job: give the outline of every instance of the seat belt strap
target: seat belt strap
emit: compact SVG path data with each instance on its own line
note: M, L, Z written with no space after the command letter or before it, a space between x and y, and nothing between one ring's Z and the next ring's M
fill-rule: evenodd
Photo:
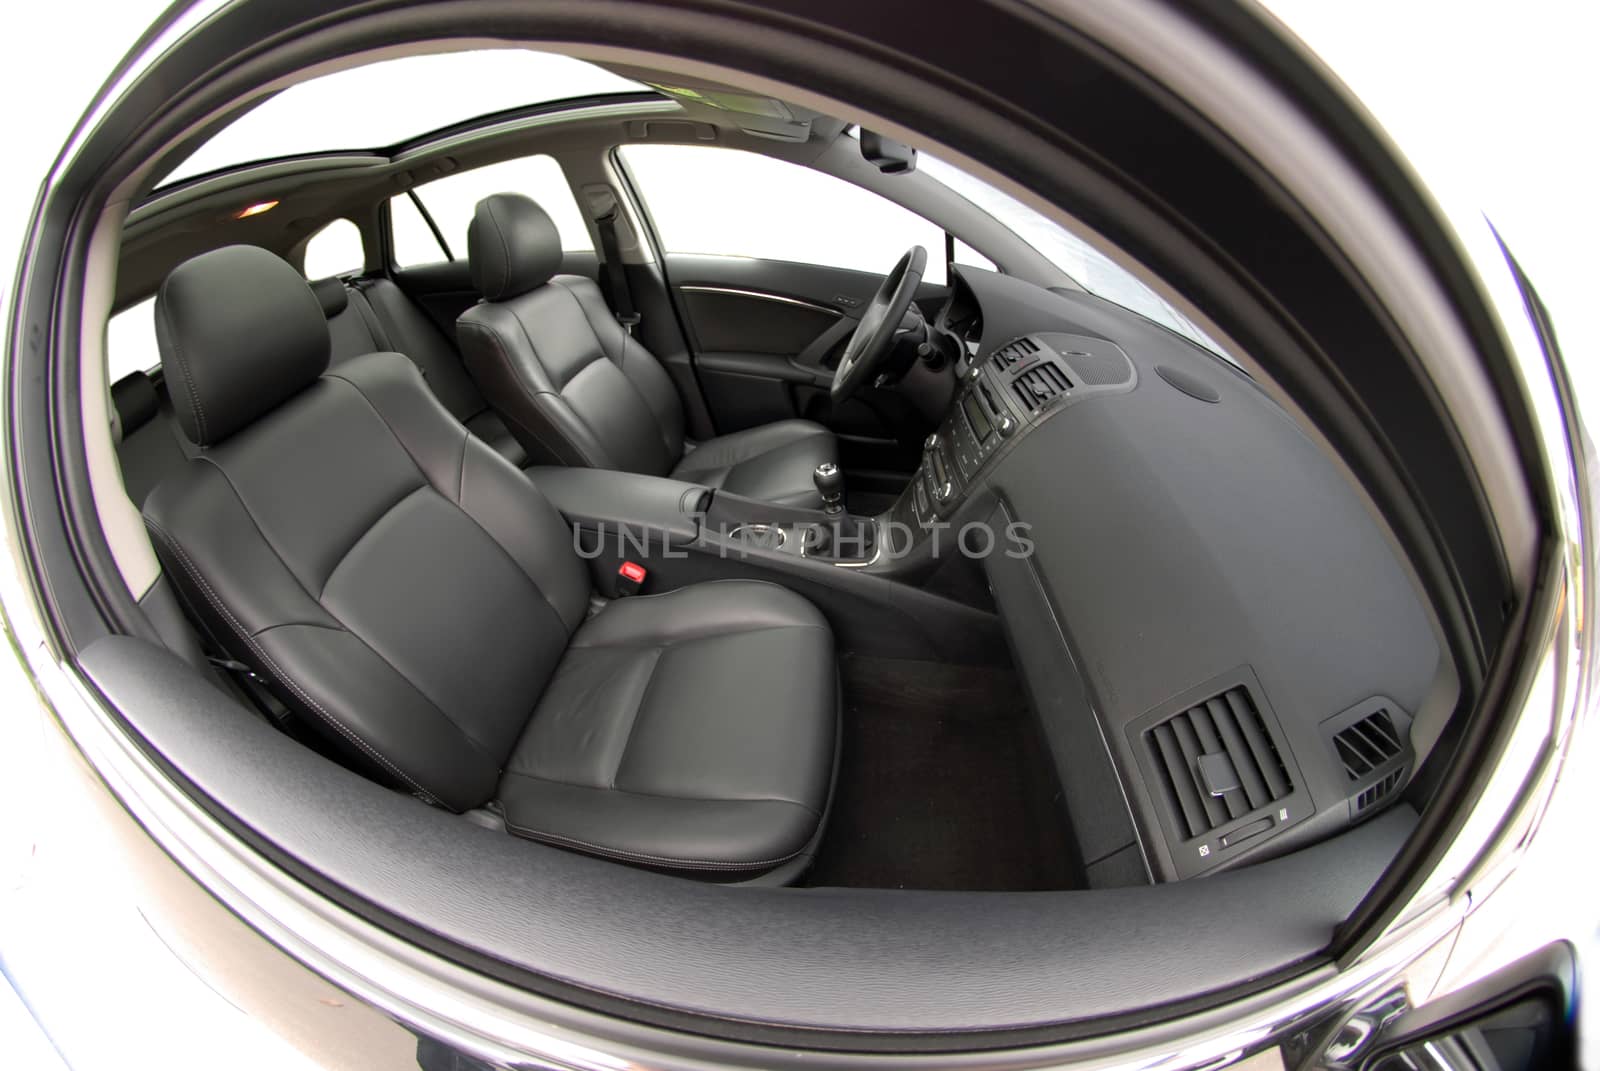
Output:
M358 278L346 281L350 302L356 309L374 343L380 351L392 351L394 348L367 295L368 282Z
M611 198L609 212L594 217L600 238L603 262L610 298L616 318L630 336L641 319L635 308L621 257L616 225L619 209L616 200Z

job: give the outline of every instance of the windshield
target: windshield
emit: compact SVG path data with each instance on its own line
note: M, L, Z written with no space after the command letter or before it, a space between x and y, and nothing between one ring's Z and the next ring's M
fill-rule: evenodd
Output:
M340 71L291 86L252 109L206 142L162 180L167 184L220 169L288 155L389 146L468 119L508 109L598 94L648 91L647 87L588 63L566 56L514 48L404 57ZM352 107L358 101L383 101L383 107Z
M981 209L1028 244L1090 293L1115 303L1168 328L1216 354L1232 361L1220 346L1176 308L1126 270L1065 229L1019 201L959 169L924 152L918 152L917 169Z

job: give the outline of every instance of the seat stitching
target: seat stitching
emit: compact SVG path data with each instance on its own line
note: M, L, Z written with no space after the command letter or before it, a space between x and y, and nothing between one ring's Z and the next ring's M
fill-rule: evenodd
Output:
M610 777L609 790L617 790L616 779L626 758L628 749L651 692L655 686L661 658L665 648L656 648L651 664L649 676L634 708L627 735L617 753L617 760Z
M630 789L587 785L550 778L515 770L506 770L507 775L538 781L552 785L592 791L613 791L625 795L651 799L714 803L769 803L791 805L807 811L820 817L820 812L801 801L775 797L705 797L646 792Z
M497 289L499 293L504 294L509 285L510 275L510 257L509 250L503 230L497 217L491 198L486 198L483 204L501 249L502 283Z
M167 302L164 300L157 303L166 327L166 335L183 377L186 389L196 414L197 430L202 441L208 439L205 415L187 360L172 324L171 314L167 307ZM163 292L167 288L163 282Z
M502 344L499 330L492 325L468 319L460 319L457 324L458 329L465 327L486 335L493 344L501 363L511 374L514 380L530 394L547 393L536 383L528 382L528 377L524 376L516 363L510 359L508 351ZM542 360L528 333L526 328L512 310L506 309L507 313L518 325L524 337L528 339L535 361L539 362L542 371L548 376L548 369L544 369Z
M513 425L524 430L536 440L544 450L557 459L556 464L563 465L568 463L562 460L564 451L559 443L554 446L536 428L507 414L506 419ZM576 467L600 467L590 461L584 454L581 448L572 443L577 460ZM559 395L554 395L548 392L539 392L535 397L553 397L560 401Z
M460 498L451 499L427 476L427 472L407 446L404 440L380 409L356 382L336 373L330 371L324 378L336 379L351 386L384 425L400 447L406 452L422 475L427 485L456 506L489 540L492 545L526 578L535 591L546 604L570 637L571 631L566 619L539 582L495 536L465 507ZM464 437L472 437L463 425L461 429Z
M754 585L774 588L796 598L800 597L791 589L773 581L744 577L724 577L696 582L693 586L698 589L711 584L731 584ZM672 596L688 589L680 588L646 595L629 596L630 601L635 602L647 599L658 599Z
M497 359L511 374L514 380L523 387L531 400L541 397L551 397L566 405L559 392L543 390L535 384L526 384L525 380L509 357L506 349L502 344L499 331L489 325L466 319L458 320L457 328L470 328L487 338L493 346ZM560 448L553 449L550 442L534 428L507 411L492 407L506 420L526 431L536 439L541 446L559 460L564 453ZM556 431L556 437L572 450L581 464L591 467L604 467L587 455L582 445L575 441L567 441L567 437ZM526 327L521 329L527 338ZM539 359L535 348L535 360Z
M185 570L199 586L209 602L228 622L237 635L254 650L279 681L293 692L343 736L431 802L436 801L434 796L328 711L279 666L270 655L244 627L220 598L192 561L186 551L158 522L146 517L147 523L158 533L164 543L177 555Z
M351 544L343 551L324 576L321 587L314 599L320 606L329 583L340 568L353 552L388 516L420 492L434 490L429 484L423 483L406 492L390 504L367 525L362 530Z
M578 848L591 853L619 859L657 864L682 868L718 871L735 871L768 868L795 858L805 852L805 846L786 855L773 859L739 863L723 861L699 860L662 856L607 847L564 835L535 830L506 820L507 828L521 836L562 846Z
M627 343L632 335L624 330L622 349L618 359L611 361L654 419L657 426L657 430L669 459L674 463L683 457L681 448L675 451L658 414L643 391L624 368ZM587 309L570 286L553 278L549 283L565 291L577 305L579 310L601 347L602 358L611 360L605 349L604 343ZM674 398L682 404L676 397L676 389L674 386Z
M307 599L315 605L337 623L339 630L348 635L360 643L376 658L391 670L429 704L435 707L441 717L459 733L469 746L475 749L483 750L483 746L464 730L444 708L429 696L409 677L374 648L363 638L351 629L323 603L320 595L313 595L305 586L298 576L292 570L288 568L287 563L283 563L286 573L293 578ZM197 455L195 460L209 464L217 472L234 496L259 537L267 546L270 552L282 562L282 557L272 542L261 528L255 517L245 503L243 498L224 467L213 457L205 454ZM439 493L438 489L433 487L432 483L426 481L426 477L419 468L419 474L423 475L425 482L416 489L432 489L435 493ZM490 760L499 769L499 763L494 761L493 756L485 754L485 758ZM354 548L354 544L345 551L346 556ZM359 543L366 533L364 531L355 543ZM555 611L558 619L565 624L558 611ZM536 582L532 585L543 595ZM404 497L408 498L417 492L413 491ZM390 510L386 510L384 516L395 507L390 506ZM323 584L325 589L326 577ZM550 604L553 611L556 609ZM548 598L545 599L548 605ZM513 560L513 565L517 564Z
M769 632L807 629L828 632L832 631L825 625L807 624L774 625L751 628L737 628L692 635L662 643L630 643L626 642L588 643L571 643L569 647L590 650L616 649L651 650L663 651L681 645L729 636L746 636Z

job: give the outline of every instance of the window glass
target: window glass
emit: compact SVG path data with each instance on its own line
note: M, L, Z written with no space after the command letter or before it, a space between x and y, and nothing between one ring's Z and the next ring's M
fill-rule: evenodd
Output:
M341 218L328 223L308 241L304 256L304 273L309 280L318 280L334 276L360 272L365 266L364 250L359 229L351 220Z
M402 57L336 72L293 85L260 103L206 142L162 181L169 183L216 170L287 155L345 150L365 150L389 146L474 117L524 106L595 95L646 91L647 87L571 57L522 49L495 49Z
M443 235L455 260L467 258L467 231L477 203L488 195L504 192L520 193L532 198L549 213L561 237L564 251L593 251L593 243L568 181L556 160L546 154L506 161L446 176L417 187L416 194ZM408 196L402 194L390 200L395 263L402 267L443 260L445 253Z
M991 271L997 271L996 264L958 238L954 242L954 260L956 264L976 267Z
M623 160L638 183L666 252L739 256L824 265L884 274L911 245L922 245L928 251L927 281L945 283L943 228L870 191L810 168L744 151L694 146L638 144L621 147ZM959 242L957 260L993 269L993 263Z
M152 296L112 316L107 323L106 338L109 382L113 383L134 372L152 370L161 363L154 327L154 297Z
M1173 330L1217 354L1226 357L1221 347L1180 311L1138 279L1083 240L1021 202L961 170L925 153L918 153L918 170L959 194L1021 238L1089 292L1113 302Z

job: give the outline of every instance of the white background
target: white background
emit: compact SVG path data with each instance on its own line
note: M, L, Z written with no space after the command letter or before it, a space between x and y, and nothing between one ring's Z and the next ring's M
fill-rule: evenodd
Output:
M1421 171L1473 196L1505 236L1551 307L1573 376L1588 401L1591 426L1600 422L1600 336L1593 310L1600 297L1600 231L1596 215L1596 112L1600 91L1593 52L1600 29L1600 6L1581 0L1472 3L1462 0L1271 0L1270 6L1317 50L1371 108ZM8 311L17 244L39 185L74 122L104 77L166 0L121 0L99 4L12 4L0 40L0 99L4 99L6 153L0 171L0 281ZM211 1067L237 1013L163 956L137 918L85 917L82 948L55 952L96 1025L80 1038L85 1066L138 1066L147 1054L169 1067ZM1596 812L1593 789L1571 776L1521 879L1541 893L1541 909L1520 920L1532 940L1542 932L1594 932L1593 882L1559 846L1592 852L1588 823ZM16 937L23 914L40 909L39 896L15 878L17 863L32 853L27 809L51 798L17 766L29 720L18 716L32 697L13 682L0 709L0 800L9 821L0 825L0 929ZM100 974L86 957L112 941L124 942L154 973L124 976ZM220 1057L230 1067L290 1067L297 1062L264 1032L255 1046ZM0 1037L21 1038L19 1010L0 986ZM195 1000L211 1000L214 1014L171 1020ZM72 913L81 905L66 899L54 906ZM112 876L85 873L85 887ZM10 665L0 687L17 680ZM12 1058L25 1059L26 1048L11 1048Z

